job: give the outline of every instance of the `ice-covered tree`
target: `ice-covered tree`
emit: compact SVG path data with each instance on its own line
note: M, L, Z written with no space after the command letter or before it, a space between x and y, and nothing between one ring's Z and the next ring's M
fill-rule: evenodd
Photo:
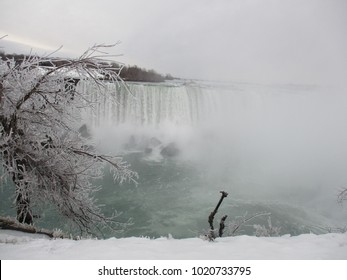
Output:
M49 203L57 208L59 213L72 221L83 232L91 233L95 226L107 225L117 228L116 212L112 217L104 216L93 195L100 189L90 181L103 175L103 168L105 164L109 165L113 171L115 181L132 180L137 176L120 157L100 154L80 132L81 120L81 113L87 108L92 108L98 101L98 96L102 95L104 78L109 82L118 83L120 68L115 69L110 67L109 58L105 53L101 51L104 46L99 45L88 49L82 56L75 60L55 59L50 55L45 57L29 56L20 61L5 58L0 60L0 159L2 166L2 179L8 178L14 182L15 202L18 222L32 224L34 220L33 206L42 203ZM75 86L78 81L91 84L96 89L92 96Z

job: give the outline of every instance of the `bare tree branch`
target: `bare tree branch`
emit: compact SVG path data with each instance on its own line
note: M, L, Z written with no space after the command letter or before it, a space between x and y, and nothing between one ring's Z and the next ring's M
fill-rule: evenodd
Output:
M214 223L214 218L217 213L220 206L224 199L225 198L228 196L228 193L224 191L220 191L221 195L221 197L217 204L215 208L210 214L208 218L208 220L210 227L210 231L208 235L209 240L213 240L217 237L215 235L213 221ZM224 222L227 217L228 216L224 216L221 221L219 233L220 236L222 236L224 228Z
M51 231L44 229L39 229L31 225L26 225L22 224L17 221L10 218L0 217L0 227L1 229L14 230L23 232L28 233L43 234L48 236L51 238L55 238L60 237L58 238L63 238L63 236L60 232L59 235L53 231Z

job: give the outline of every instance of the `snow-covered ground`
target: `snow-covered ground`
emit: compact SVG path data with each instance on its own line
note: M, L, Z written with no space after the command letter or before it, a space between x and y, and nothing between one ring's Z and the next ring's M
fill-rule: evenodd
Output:
M42 235L27 234L8 230L0 230L0 259L4 260L27 259L45 259L110 260L118 259L127 260L177 260L181 259L190 260L204 259L227 260L274 260L278 259L297 260L321 259L326 260L347 260L347 234L330 233L321 235L305 234L299 236L265 237L242 236L219 238L212 243L198 238L176 239L168 237L154 239L131 237L133 238L112 238L104 240L84 240L50 239Z

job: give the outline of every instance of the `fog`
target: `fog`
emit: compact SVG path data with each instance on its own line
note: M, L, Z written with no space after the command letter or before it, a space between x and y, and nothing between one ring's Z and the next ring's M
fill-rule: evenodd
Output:
M213 120L206 134L199 137L203 142L202 147L197 150L197 155L204 157L211 166L212 170L217 169L230 175L232 185L244 188L259 197L270 197L274 195L291 194L299 200L308 193L311 199L320 192L324 193L325 198L334 200L338 189L346 184L347 177L344 171L347 166L347 149L345 145L347 138L347 134L344 125L346 119L347 99L343 94L315 90L311 91L289 90L282 90L274 88L259 89L251 93L245 92L241 94L248 96L238 100L234 97L232 102L234 106L227 106L222 120Z

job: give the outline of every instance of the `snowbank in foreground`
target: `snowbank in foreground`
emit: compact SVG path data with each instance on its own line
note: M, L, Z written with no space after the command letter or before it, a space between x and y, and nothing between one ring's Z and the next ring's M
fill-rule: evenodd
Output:
M336 259L347 260L347 234L341 234L333 233L321 235L305 234L299 236L265 237L242 236L219 238L214 242L210 242L197 238L182 239L162 238L157 239L139 238L112 238L105 240L81 240L77 241L60 239L52 240L41 235L28 234L5 230L0 230L0 259L77 259L81 260L88 259L121 259L125 260L134 259L249 259L257 260L266 259Z

